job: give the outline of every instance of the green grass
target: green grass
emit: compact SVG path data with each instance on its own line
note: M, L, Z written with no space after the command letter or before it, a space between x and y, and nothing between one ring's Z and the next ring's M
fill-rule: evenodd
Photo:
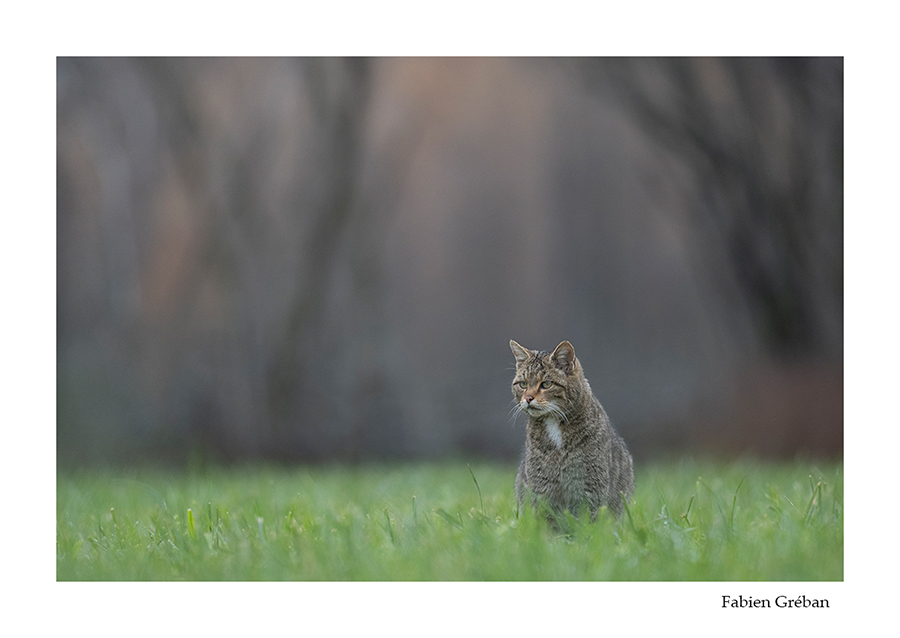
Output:
M250 467L179 473L145 470L128 473L60 471L57 483L57 580L617 580L767 580L810 581L843 579L843 470L840 464L697 463L688 461L637 465L635 497L620 521L603 514L595 523L570 518L554 531L528 507L517 515L512 485L515 468L503 465L455 463L352 467Z

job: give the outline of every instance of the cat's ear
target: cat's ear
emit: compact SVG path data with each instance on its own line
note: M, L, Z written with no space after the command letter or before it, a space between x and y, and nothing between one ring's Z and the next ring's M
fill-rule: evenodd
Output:
M551 355L551 359L557 367L559 369L568 376L574 371L575 365L575 355L573 346L566 340L559 344Z
M528 350L513 340L510 340L510 347L516 359L517 366L524 363L529 357L532 353Z

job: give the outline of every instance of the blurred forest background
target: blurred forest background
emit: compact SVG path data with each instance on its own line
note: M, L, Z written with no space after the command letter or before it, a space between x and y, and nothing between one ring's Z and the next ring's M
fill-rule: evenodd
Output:
M570 339L596 393L637 458L687 453L770 457L841 456L843 445L843 59L746 59L430 58L283 59L59 58L57 62L58 463L65 464L266 460L296 461L482 457L513 460L524 445L524 423L511 420L512 338L529 348L549 350Z

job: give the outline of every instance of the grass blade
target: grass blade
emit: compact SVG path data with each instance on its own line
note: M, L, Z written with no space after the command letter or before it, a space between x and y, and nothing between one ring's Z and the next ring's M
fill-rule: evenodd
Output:
M743 484L746 477L743 477L739 483L733 495L733 499L731 508L729 514L729 528L733 530L734 518L734 514L736 506L736 501L738 492Z
M459 529L463 529L461 518L458 520L444 510L439 508L434 511L451 525Z
M196 529L192 509L190 507L187 511L187 521L189 534L192 539L196 539L197 537Z
M480 502L481 506L482 514L485 515L483 500L481 491L476 478L471 467L467 462L467 466L469 470L474 482L479 495Z
M389 515L387 508L383 508L383 513L385 520L385 529L389 534L392 544L395 544L395 537L392 522Z
M804 525L809 525L819 508L819 503L821 495L822 483L820 480L814 486L812 482L812 477L810 477L810 484L812 489L812 493L804 516Z
M686 522L689 527L692 526L689 516L695 497L695 495L691 495L687 508L687 509L681 516Z

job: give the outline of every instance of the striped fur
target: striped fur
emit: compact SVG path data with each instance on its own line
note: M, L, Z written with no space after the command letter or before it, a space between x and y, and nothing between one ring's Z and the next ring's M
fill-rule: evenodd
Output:
M593 520L604 505L618 516L623 513L623 499L629 499L634 489L633 460L623 440L613 429L603 408L592 392L571 344L565 340L552 352L528 350L512 340L510 346L516 358L516 371L512 386L517 411L527 416L525 449L516 477L516 495L521 509L528 493L533 506L543 500L555 514L568 510L574 514L587 507Z

